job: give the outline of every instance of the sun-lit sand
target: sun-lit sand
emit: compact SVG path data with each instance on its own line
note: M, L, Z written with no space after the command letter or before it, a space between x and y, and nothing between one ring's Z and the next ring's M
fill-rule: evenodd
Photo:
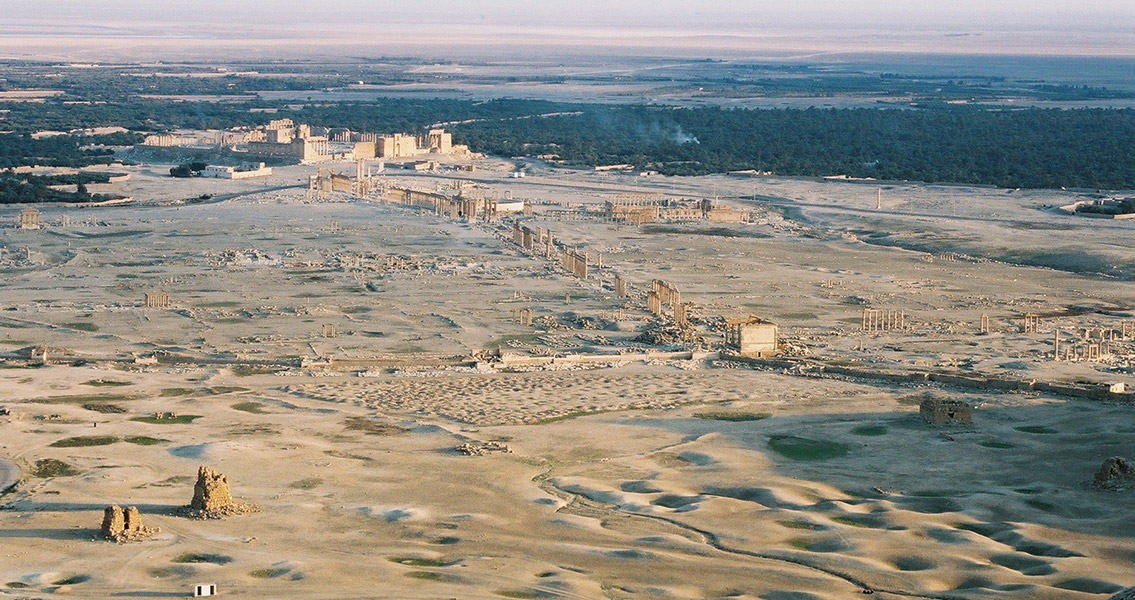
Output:
M596 367L494 368L492 355L633 354L656 349L637 337L654 326L642 296L652 277L680 287L696 322L755 314L779 323L782 337L820 361L862 368L994 375L1047 382L1131 383L1132 341L1116 340L1103 362L1052 362L1052 332L1116 327L1133 316L1133 223L1079 220L1043 210L1077 198L1062 192L734 177L646 178L537 168L526 180L506 180L507 165L487 162L472 177L492 192L534 201L533 223L604 261L585 283L543 258L527 256L487 225L452 221L399 206L333 196L326 202L304 203L304 188L281 189L202 204L169 203L207 193L221 195L305 182L311 167L283 167L267 182L172 181L166 165L139 166L121 187L138 205L106 208L41 207L44 231L15 230L19 208L0 208L3 275L0 347L9 354L0 371L0 456L19 466L23 481L0 501L0 597L186 597L195 583L216 583L224 596L251 598L679 598L840 599L871 589L880 598L1102 598L1135 583L1131 493L1092 490L1093 472L1111 455L1132 457L1131 405L1044 394L800 375L799 371L698 357L618 360ZM752 223L625 225L556 216L568 204L594 205L626 192L661 192L674 197L712 197L753 211ZM193 478L202 463L228 475L236 497L262 510L221 520L195 521L174 514L193 496ZM102 510L106 505L137 506L159 533L148 541L118 545L97 539ZM928 426L917 414L927 397L954 398L976 405L973 424ZM858 331L864 306L905 311L909 330L871 334ZM447 179L392 171L391 182L432 188ZM512 450L465 457L456 446L494 441ZM171 309L141 308L145 291L170 292ZM631 299L616 298L610 280L617 271L632 284ZM1021 316L1041 314L1040 333L1021 332ZM27 359L34 348L48 348L49 363L38 367ZM516 308L533 308L536 326L517 323ZM706 351L720 344L720 333L704 325ZM978 334L980 315L990 315L991 332ZM359 366L329 369L319 364L355 360Z

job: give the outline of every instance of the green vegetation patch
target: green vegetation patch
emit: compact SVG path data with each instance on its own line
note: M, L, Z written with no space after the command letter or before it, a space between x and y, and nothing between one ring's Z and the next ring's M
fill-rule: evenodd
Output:
M65 585L72 585L87 582L92 578L87 575L77 575L53 581L52 585L64 586Z
M235 410L236 410L253 414L268 414L268 412L263 410L264 405L257 402L239 402L230 406Z
M871 526L854 517L848 516L837 516L830 519L834 522L844 525L853 527L866 528Z
M263 579L279 577L289 572L289 569L278 569L266 568L264 569L259 569L249 572L250 577Z
M460 577L452 574L440 572L426 571L412 571L404 574L408 577L422 580L455 583L463 581Z
M460 542L460 538L455 537L451 536L442 536L430 540L429 543L439 545L451 545Z
M811 543L809 539L803 538L795 538L787 540L788 545L794 548L801 550L807 550Z
M1044 426L1021 426L1013 428L1021 432L1037 434L1054 434L1059 432L1057 430Z
M98 326L93 323L87 322L69 322L61 324L63 325L61 326L75 330L89 332L95 332L99 330Z
M47 478L78 475L79 471L68 464L60 460L47 458L35 461L35 467L32 472L32 475L39 478Z
M794 529L818 531L826 529L826 527L820 524L809 522L810 521L796 520L791 521L783 520L781 521L777 521L778 524L787 528Z
M211 302L198 303L200 304L196 305L203 308L234 308L240 306L240 303L235 301L215 301Z
M114 404L106 403L85 403L81 405L84 409L95 412L106 414L119 414L127 412L126 409Z
M113 444L121 440L116 436L79 436L77 437L64 438L53 443L49 446L62 448L100 446Z
M6 582L5 586L9 588L16 589L22 589L30 587L29 584L22 582L16 581Z
M881 436L886 434L888 430L887 426L879 425L863 425L855 427L851 431L852 434L863 436Z
M54 396L30 399L25 402L39 404L86 404L84 403L98 404L118 402L132 400L132 396L120 395L78 395L74 396Z
M846 444L830 441L824 441L788 435L770 436L769 445L772 450L785 457L794 460L808 461L825 460L845 456L850 448Z
M574 411L559 415L542 418L527 422L527 424L536 425L543 425L590 415L598 414L610 411L600 410L596 410L592 411Z
M178 563L205 563L221 565L232 562L233 558L225 555L215 554L189 553L183 553L173 558L171 562Z
M396 563L409 566L422 567L444 567L453 564L439 559L415 557L393 557L388 560Z
M497 595L508 598L519 599L525 599L529 600L534 599L538 599L544 597L543 595L536 592L525 590L500 590L495 592Z
M323 480L319 478L305 478L289 484L289 487L296 489L309 490L314 488L322 484Z
M111 380L106 380L99 378L97 379L89 380L82 383L82 385L85 385L97 387L105 387L128 386L133 384L130 382Z
M409 430L392 424L380 422L367 417L359 416L353 416L347 418L344 424L346 429L352 431L358 431L369 435L388 436L404 434Z
M177 397L191 395L198 391L190 388L165 388L160 391L160 396L165 397Z
M175 566L159 567L148 569L149 576L159 579L168 579L178 577L187 577L195 574L195 570L191 567L180 565Z
M126 442L137 445L146 446L156 445L169 442L169 440L145 436L129 436L122 439Z
M1009 443L995 440L988 440L980 442L979 441L979 445L990 448L999 449L1009 449L1014 447L1014 445Z
M735 422L741 422L756 421L766 419L772 416L771 413L742 413L720 412L700 412L692 414L695 418L702 419Z
M207 389L211 394L219 395L231 393L250 391L248 388L237 386L216 386Z
M130 419L132 421L150 424L186 424L191 423L196 419L201 418L201 415L176 415L159 418L155 416L137 417Z
M279 368L270 366L247 366L239 365L231 368L231 370L235 376L245 377L248 376L263 375L272 374L280 370Z

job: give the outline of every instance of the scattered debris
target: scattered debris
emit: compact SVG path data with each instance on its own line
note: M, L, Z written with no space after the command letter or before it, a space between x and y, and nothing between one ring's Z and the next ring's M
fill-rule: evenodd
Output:
M1135 466L1122 457L1111 457L1106 459L1094 476L1093 488L1109 490L1120 490L1135 482Z
M493 441L480 443L466 442L456 447L456 450L467 456L481 456L493 453L513 453L511 447L501 442Z

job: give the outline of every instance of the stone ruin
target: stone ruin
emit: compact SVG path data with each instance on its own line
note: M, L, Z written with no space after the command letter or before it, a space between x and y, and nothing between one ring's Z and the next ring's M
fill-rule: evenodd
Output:
M199 519L217 519L229 516L259 511L256 506L235 501L232 496L227 476L212 469L205 465L200 465L197 480L194 487L194 494L191 502L185 511L186 516Z
M937 398L927 398L920 403L920 416L929 424L965 423L973 423L973 407L965 401Z
M1106 459L1094 476L1092 486L1098 489L1113 490L1123 489L1129 485L1135 484L1135 465L1120 457L1113 457ZM1135 600L1135 596L1130 597Z
M476 443L466 442L456 447L457 451L467 456L481 456L493 453L512 453L513 451L509 445L496 441L490 441L483 443Z
M212 470L207 466L203 465L199 467L198 477L194 489L194 494L190 506L193 510L206 511L213 511L222 509L233 502L227 476Z
M124 510L116 505L106 507L101 527L101 533L105 539L119 543L144 540L159 532L159 529L147 527L142 524L141 514L136 507L130 506Z

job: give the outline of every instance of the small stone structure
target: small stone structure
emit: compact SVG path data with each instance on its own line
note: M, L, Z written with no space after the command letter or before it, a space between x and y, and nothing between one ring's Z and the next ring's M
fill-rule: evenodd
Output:
M259 511L258 506L237 502L233 499L227 476L212 469L205 465L200 465L197 480L194 487L194 494L191 502L184 512L187 516L200 519L214 519Z
M736 351L742 356L760 358L771 356L777 353L779 349L778 340L778 326L754 316L746 318L726 320L725 345Z
M119 543L145 540L160 531L157 529L144 526L139 510L135 507L131 506L124 510L116 505L106 507L101 527L101 532L105 539Z
M1135 465L1120 457L1107 458L1093 477L1093 488L1115 490L1124 488L1135 483Z
M467 456L481 456L493 453L513 453L511 447L501 442L493 441L482 443L476 443L466 442L456 447L457 451Z
M207 466L201 465L199 469L198 476L194 489L194 494L190 506L193 510L206 511L212 511L219 510L233 503L227 476L213 470Z
M20 229L40 229L40 212L36 209L32 207L25 207L20 214Z
M922 401L920 405L920 416L928 423L933 424L956 423L973 423L973 407L965 401L937 398L929 398Z
M147 308L170 308L171 304L170 296L169 292L156 291L152 292L144 292L144 306Z

